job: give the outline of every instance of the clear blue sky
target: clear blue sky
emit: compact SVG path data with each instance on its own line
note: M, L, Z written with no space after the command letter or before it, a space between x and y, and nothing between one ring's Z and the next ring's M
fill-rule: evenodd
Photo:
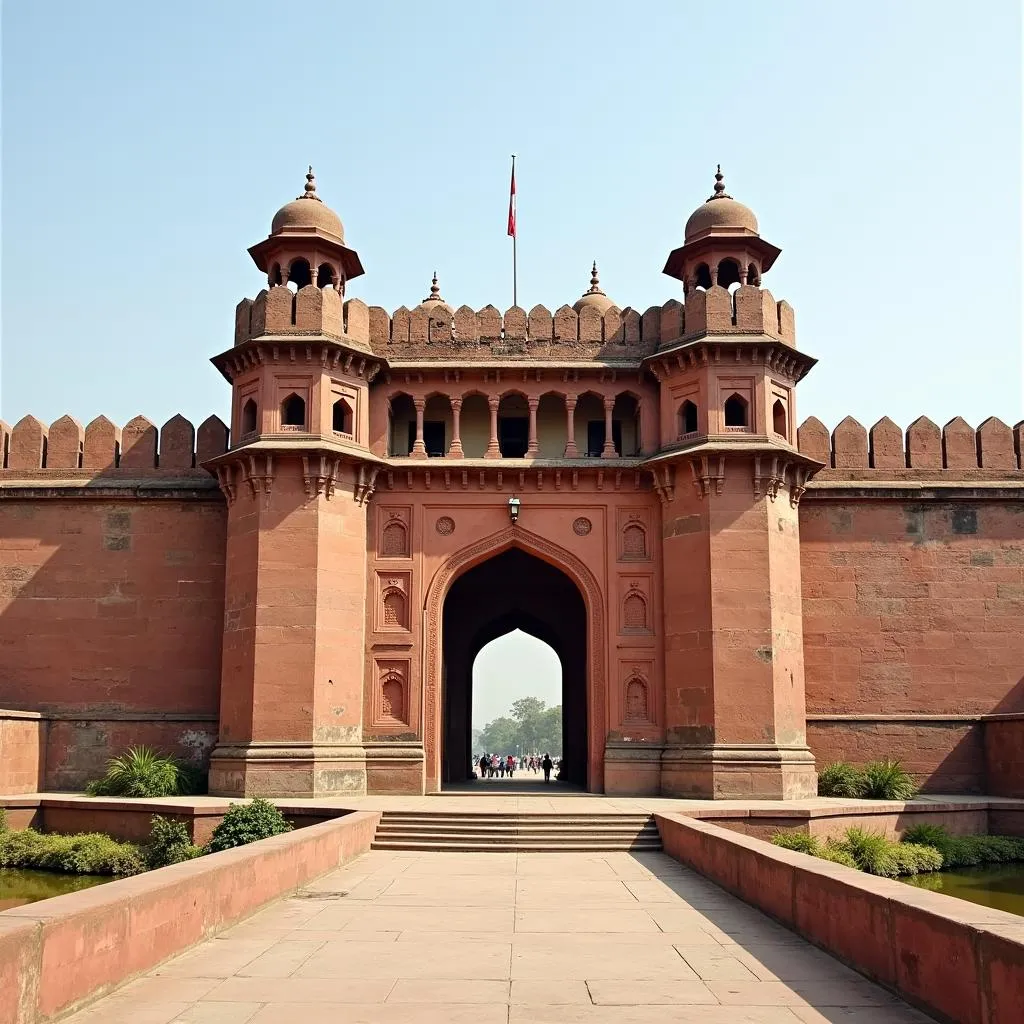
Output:
M265 236L275 208L300 193L307 162L314 164L322 196L339 212L368 272L349 293L389 308L422 300L436 267L446 299L475 306L511 304L510 243L505 234L509 153L519 153L520 305L571 303L585 288L596 256L605 290L620 304L643 308L679 295L678 284L659 273L691 210L710 193L715 162L722 162L729 192L756 210L764 236L784 251L764 283L796 309L799 347L821 360L799 391L799 416L817 415L831 426L850 412L867 425L885 413L904 426L922 412L941 423L960 413L973 425L993 414L1013 423L1023 415L1021 346L1021 30L1019 5L1007 0L971 7L942 0L850 3L679 2L286 4L236 0L152 2L8 2L3 5L2 349L0 415L11 424L29 411L48 422L69 411L84 422L102 412L121 424L141 411L159 424L179 410L195 421L228 409L228 389L207 359L231 345L234 305L263 283L244 249Z

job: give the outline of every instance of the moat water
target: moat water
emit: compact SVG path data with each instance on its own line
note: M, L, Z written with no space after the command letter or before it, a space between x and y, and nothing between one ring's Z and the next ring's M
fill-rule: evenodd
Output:
M77 875L46 871L15 869L0 869L0 911L32 903L62 894L92 887L112 880L111 876L97 875Z
M900 879L907 884L952 896L985 906L998 909L1024 917L1024 863L1012 863L927 873L914 876L906 876Z

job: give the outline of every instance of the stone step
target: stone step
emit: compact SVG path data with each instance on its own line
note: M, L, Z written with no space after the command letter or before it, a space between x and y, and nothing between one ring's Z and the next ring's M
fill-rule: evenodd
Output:
M498 841L494 840L449 842L438 839L406 840L385 839L374 839L372 849L379 850L410 851L463 852L563 852L567 853L590 852L658 852L663 848L660 840L642 840L631 843L617 843L598 841L587 843L579 843L562 840L550 843L541 843L531 839L518 842Z
M663 847L654 819L650 814L586 814L491 812L481 814L456 812L385 811L373 841L373 849L478 852L576 852L657 851Z
M588 823L582 826L562 823L552 824L535 822L525 823L501 823L497 822L479 823L465 821L435 822L420 820L404 820L400 821L382 820L378 828L388 830L414 828L418 829L493 832L517 832L521 833L546 832L565 834L627 833L644 831L657 832L656 825L645 823L622 823L604 824Z

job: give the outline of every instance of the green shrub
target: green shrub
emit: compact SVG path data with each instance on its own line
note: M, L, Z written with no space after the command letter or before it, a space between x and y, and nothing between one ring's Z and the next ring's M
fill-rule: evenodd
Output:
M0 833L7 831L6 811L5 808L0 807Z
M225 814L224 818L214 831L207 848L210 853L244 845L292 830L292 826L286 821L278 808L264 799L256 798L248 804L232 804Z
M805 832L794 830L788 831L779 831L774 834L771 841L775 845L785 849L817 856L819 855L819 843L815 837Z
M943 826L932 824L919 824L906 829L902 836L902 842L941 848L942 843L951 838Z
M82 834L76 835L42 834L30 829L0 832L0 867L30 868L80 874L134 875L147 869L141 851L133 844L120 842L105 834Z
M847 798L856 798L863 795L864 780L862 771L854 766L844 762L836 762L823 767L818 776L818 794L821 796Z
M872 799L895 800L910 800L917 794L917 788L909 774L903 769L901 763L895 760L882 760L867 764L863 771L863 789L860 795Z
M148 843L144 850L146 861L150 868L158 868L196 858L204 852L202 848L193 844L187 826L182 822L155 815L151 820L151 831Z
M989 863L1001 863L1024 860L1024 838L1003 836L976 835L978 836L949 836L937 846L947 867L973 866Z
M852 856L845 850L828 839L818 854L820 858L831 862L838 863L851 868L857 869L858 865Z
M943 855L936 849L929 845L921 845L905 842L895 842L893 846L893 852L897 865L899 875L915 874L940 870L944 866Z
M103 778L89 783L85 792L94 796L160 797L191 794L200 787L201 777L197 769L145 746L132 747L124 754L108 761L107 771Z

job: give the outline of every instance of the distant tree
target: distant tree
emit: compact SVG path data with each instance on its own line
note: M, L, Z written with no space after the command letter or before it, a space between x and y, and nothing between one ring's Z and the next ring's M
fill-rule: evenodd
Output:
M519 752L524 754L549 752L553 755L560 755L562 745L562 706L547 708L544 701L537 698L527 697L516 701L512 706L509 716L502 716L487 724L474 740L474 751L506 755Z

